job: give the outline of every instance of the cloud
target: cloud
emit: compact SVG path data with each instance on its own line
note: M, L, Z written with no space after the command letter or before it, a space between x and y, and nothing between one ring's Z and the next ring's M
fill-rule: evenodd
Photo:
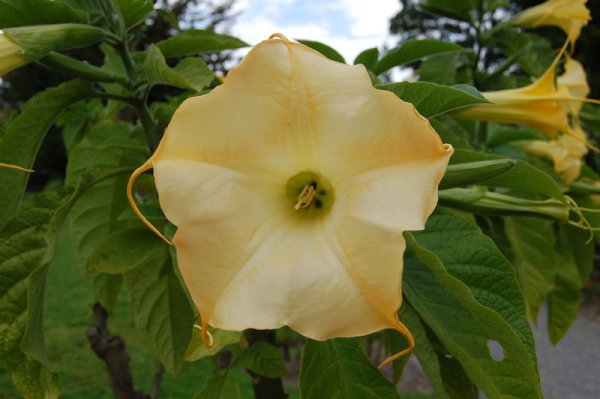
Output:
M373 47L380 47L384 42L388 34L389 20L400 8L399 0L375 0L367 1L345 0L331 0L327 2L312 0L236 0L235 10L241 13L232 29L233 34L250 43L255 44L267 38L274 32L281 32L291 39L303 39L319 41L328 44L342 54L350 64L362 50Z

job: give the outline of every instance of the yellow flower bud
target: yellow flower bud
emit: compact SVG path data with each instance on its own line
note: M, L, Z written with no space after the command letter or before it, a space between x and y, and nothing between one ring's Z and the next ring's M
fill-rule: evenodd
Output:
M30 62L23 54L23 50L17 43L0 30L0 76L1 76Z

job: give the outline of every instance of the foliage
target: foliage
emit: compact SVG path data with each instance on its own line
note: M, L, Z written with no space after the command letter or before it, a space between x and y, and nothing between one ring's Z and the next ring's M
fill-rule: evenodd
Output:
M239 398L246 383L238 369L243 367L253 378L253 382L278 380L289 373L290 353L302 352L298 391L302 398L402 398L395 385L401 376L406 359L394 360L394 381L388 381L367 356L364 343L387 343L386 357L404 349L407 343L396 331L325 341L306 340L282 327L273 342L252 342L239 331L211 330L215 346L206 348L197 313L181 280L173 248L148 231L129 208L125 195L126 177L156 149L165 127L178 105L188 97L205 95L222 83L216 76L224 59L210 56L247 45L243 40L207 29L183 29L177 22L193 1L177 1L168 9L155 9L149 0L76 1L72 0L38 1L0 0L0 27L23 49L24 57L48 68L54 86L41 90L24 104L19 114L4 117L0 135L0 162L29 168L36 164L45 138L59 136L67 157L66 176L36 193L26 191L28 175L19 169L0 168L0 321L0 363L21 396L28 398L56 398L60 393L59 374L47 356L44 332L44 306L47 278L61 233L73 236L74 264L85 277L78 282L115 317L126 306L131 314L140 342L172 377L192 362L210 370L194 388L196 398ZM543 30L526 32L499 20L498 15L516 11L508 2L487 0L406 0L393 29L407 28L399 46L382 54L375 48L364 50L353 62L364 66L375 86L411 103L456 150L439 189L439 204L423 231L407 232L403 283L403 304L398 314L416 338L415 355L440 398L476 398L480 389L487 397L542 398L530 321L535 321L541 305L548 301L550 340L559 342L578 314L581 290L590 275L593 259L592 227L600 223L597 213L598 177L591 168L583 168L577 180L567 182L548 159L529 154L522 143L533 140L554 141L532 127L463 120L458 115L474 106L493 106L483 90L523 87L546 70L556 55ZM144 174L132 190L144 215L164 234L171 237L174 230L161 211L152 178ZM591 137L598 137L599 109L587 104L570 122L580 122ZM345 61L336 50L321 42L306 40L302 42L337 62ZM395 67L416 67L413 82L389 82ZM439 37L424 37L410 19L418 17L442 33ZM218 11L213 26L223 20L228 8ZM502 349L500 356L489 349L493 345ZM80 54L94 54L92 63Z

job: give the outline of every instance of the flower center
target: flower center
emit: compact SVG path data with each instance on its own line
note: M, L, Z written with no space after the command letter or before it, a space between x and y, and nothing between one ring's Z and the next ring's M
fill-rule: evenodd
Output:
M300 214L310 216L324 215L329 212L334 201L334 194L333 189L329 181L320 174L312 171L305 171L292 176L288 181L286 185L286 195L289 200L291 208Z

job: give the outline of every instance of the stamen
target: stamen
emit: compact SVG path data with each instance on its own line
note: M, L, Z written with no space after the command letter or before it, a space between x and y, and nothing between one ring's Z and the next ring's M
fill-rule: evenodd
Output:
M382 362L377 368L381 368L399 358L410 353L414 349L415 343L414 337L405 325L399 321L397 314L394 314L395 318L396 324L393 328L404 336L407 340L409 344L408 348L405 349L389 357Z
M311 184L305 186L301 192L298 197L298 201L294 207L295 210L306 208L311 204L316 195L315 185Z
M203 322L202 321L202 326L195 324L192 326L197 329L201 332L201 338L204 345L208 348L212 348L214 345L214 340L212 335L208 330L207 324Z
M32 173L33 171L32 169L28 169L17 165L2 163L0 163L0 167L1 167L18 170L25 172Z

